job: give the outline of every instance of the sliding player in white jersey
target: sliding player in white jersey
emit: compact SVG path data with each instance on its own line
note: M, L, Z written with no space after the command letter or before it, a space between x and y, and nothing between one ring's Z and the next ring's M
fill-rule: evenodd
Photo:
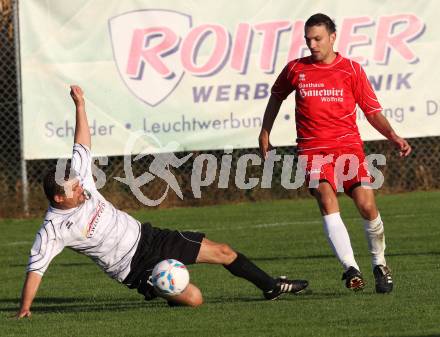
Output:
M128 214L117 209L97 191L91 172L91 138L85 110L85 104L81 87L71 85L71 95L76 107L76 125L71 166L58 175L59 171L51 170L44 179L44 190L50 204L43 224L36 236L31 252L25 281L22 293L21 306L15 317L19 318L31 316L30 309L44 274L53 258L67 247L88 256L101 267L104 272L114 279L130 288L135 288L149 300L157 297L149 279L154 265L163 259L174 258L186 264L201 263L221 264L234 275L246 279L262 290L265 298L270 300L275 299L284 293L299 293L308 286L308 282L303 280L289 280L285 278L272 278L243 255L233 250L226 244L213 242L205 238L204 233L175 231L155 228L148 223L142 224ZM201 292L197 287L190 283L183 293L172 297L163 296L172 304L195 306L201 305L203 301ZM74 176L69 175L74 171Z

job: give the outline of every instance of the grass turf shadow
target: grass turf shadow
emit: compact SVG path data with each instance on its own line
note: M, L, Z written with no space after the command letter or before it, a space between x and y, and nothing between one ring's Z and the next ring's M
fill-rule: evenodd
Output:
M139 308L156 308L167 305L165 301L156 300L150 301L136 300L123 298L105 299L96 299L92 300L87 297L47 297L35 299L33 303L32 312L46 313L61 312L84 312L107 311L124 311ZM9 312L14 312L18 311L20 300L19 298L15 299L0 299L0 311Z

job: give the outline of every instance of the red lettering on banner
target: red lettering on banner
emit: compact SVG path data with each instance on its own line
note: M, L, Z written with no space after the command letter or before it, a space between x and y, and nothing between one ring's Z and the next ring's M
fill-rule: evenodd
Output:
M231 54L231 68L241 73L246 73L247 64L249 59L249 55L251 48L251 44L253 32L250 24L246 23L240 23L237 27L237 29L234 40L234 43Z
M238 23L232 42L229 32L224 26L217 24L203 24L190 30L186 36L179 37L179 32L175 32L165 26L137 29L133 31L126 70L127 74L133 78L142 78L143 70L147 63L155 71L164 78L170 78L173 73L165 61L166 56L178 51L182 69L196 76L211 76L221 70L227 62L233 70L246 75L252 49L253 31L258 32L262 37L260 50L255 55L259 56L258 69L266 73L272 73L275 69L279 47L279 41L282 32L291 31L288 41L287 50L287 60L282 60L283 64L287 61L301 57L307 48L304 39L304 20L291 21L277 21L258 23L252 26L248 23ZM373 54L372 60L377 64L388 64L391 51L395 52L409 63L416 62L418 58L414 51L410 49L409 43L421 35L425 27L421 19L413 14L400 14L379 17L374 37L370 38L366 33L358 33L359 29L374 26L373 18L366 16L344 18L341 23L341 28L338 32L338 51L343 55L352 59L364 65L368 63L369 58L365 52L360 55L355 55L355 47L372 45L370 50Z
M257 24L253 27L256 31L260 31L263 35L263 39L261 51L260 62L260 69L267 73L271 73L274 71L276 55L278 50L278 41L281 32L289 30L291 26L291 22L287 21L277 21L271 22Z
M300 20L299 20L295 22L294 22L291 35L290 46L288 56L288 61L290 61L299 58L303 56L303 52L304 50L308 50L304 37L304 21Z
M170 77L173 73L162 60L163 57L177 46L179 42L177 35L170 29L166 27L153 27L146 29L137 29L133 32L127 67L127 74L133 77L142 77L143 63L145 60L164 78ZM152 40L159 37L162 37L162 41L156 45L150 46Z
M408 43L423 33L425 27L420 18L413 14L397 14L399 15L385 16L380 17L377 29L378 33L376 39L376 45L373 58L376 63L385 65L388 64L391 50L395 50L399 54L409 63L414 63L418 61L418 58L414 52L409 48ZM401 25L405 26L403 30L399 32L394 31Z
M189 33L182 44L181 57L182 66L188 71L194 75L199 76L210 76L220 70L229 52L230 44L230 38L227 29L221 25L209 24L205 24L192 29ZM209 35L215 35L215 44L209 53L208 59L203 65L197 65L198 52L204 42Z
M363 65L367 65L367 58L363 56L354 56L353 51L354 47L359 46L367 45L371 44L371 40L368 35L356 33L357 29L370 26L374 24L373 19L367 16L362 16L364 17L347 18L343 20L341 28L341 32L339 35L338 51L343 55L350 58L359 63Z

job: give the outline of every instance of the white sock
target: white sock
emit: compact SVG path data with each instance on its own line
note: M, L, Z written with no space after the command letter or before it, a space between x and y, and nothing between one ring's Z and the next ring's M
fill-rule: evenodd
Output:
M352 266L359 270L360 270L355 260L353 251L351 245L349 236L346 228L343 222L339 212L323 216L323 227L329 242L336 256L340 262L343 266L345 270Z
M385 240L383 223L381 218L379 213L377 219L371 220L363 219L365 231L370 252L372 255L372 264L373 268L377 265L382 265L386 266L386 263L384 254L386 246L385 244Z

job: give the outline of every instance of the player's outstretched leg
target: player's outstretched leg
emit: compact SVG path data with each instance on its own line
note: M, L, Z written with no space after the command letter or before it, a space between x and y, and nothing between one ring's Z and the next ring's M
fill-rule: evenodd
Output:
M375 287L377 293L390 293L393 289L393 281L390 268L387 266L385 258L385 250L386 246L385 241L384 226L376 205L373 190L361 187L353 189L352 197L363 219L363 223L368 245L372 258L372 262L373 274L375 278Z
M270 300L278 298L282 293L298 293L302 291L308 286L308 282L304 280L289 280L285 277L274 279L252 262L244 255L236 252L226 244L222 243L217 243L204 238L201 244L200 250L197 259L197 263L204 263L221 264L230 272L235 276L243 278L249 281L262 290L265 298Z

